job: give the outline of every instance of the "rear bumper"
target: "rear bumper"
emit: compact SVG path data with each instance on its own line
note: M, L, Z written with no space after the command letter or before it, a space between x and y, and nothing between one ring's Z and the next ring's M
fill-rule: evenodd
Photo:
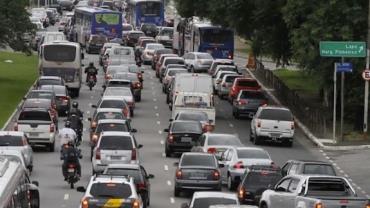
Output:
M236 112L240 114L253 114L253 115L257 112L258 108L252 108L237 106L234 105L233 107L235 111Z
M263 141L274 142L280 143L287 142L292 142L294 137L294 134L284 134L286 133L279 135L281 136L274 136L271 134L277 134L274 132L257 132L257 137L258 135L259 140Z
M173 143L169 144L167 143L166 145L168 150L172 151L173 152L190 152L190 151L193 146L192 144L180 143Z
M175 186L176 188L192 190L217 190L221 189L221 182L220 180L216 181L200 180L180 180L176 179L175 182Z
M41 135L37 137L28 136L28 140L31 146L33 145L40 144L49 144L54 142L55 140L55 135L54 133L50 133L49 136L47 136L44 134ZM27 135L29 135L28 133Z

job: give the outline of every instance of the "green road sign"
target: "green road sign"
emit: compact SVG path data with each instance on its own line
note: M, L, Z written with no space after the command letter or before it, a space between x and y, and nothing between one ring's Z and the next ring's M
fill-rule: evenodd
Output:
M320 41L320 56L325 57L366 57L366 43L364 42L357 42L337 41Z

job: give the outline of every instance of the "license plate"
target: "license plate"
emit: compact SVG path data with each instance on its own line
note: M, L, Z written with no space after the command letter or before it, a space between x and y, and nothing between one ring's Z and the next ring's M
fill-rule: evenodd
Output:
M38 133L29 133L29 136L38 136L40 134Z
M111 159L114 160L120 160L121 158L121 156L111 156Z
M75 169L71 168L68 168L68 173L74 173Z
M192 173L190 178L193 179L205 179L207 178L203 175L205 174L199 173Z
M181 140L181 142L191 142L192 140L192 138L190 137L182 137Z

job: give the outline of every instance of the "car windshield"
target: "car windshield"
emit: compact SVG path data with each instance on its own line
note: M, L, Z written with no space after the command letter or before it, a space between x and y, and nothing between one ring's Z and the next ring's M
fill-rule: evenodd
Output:
M193 155L184 155L181 160L181 166L201 166L216 167L216 163L215 159L213 155L206 155L197 154Z
M257 172L250 172L246 177L246 179L244 183L243 182L243 186L252 188L256 187L260 187L267 188L270 186L272 187L273 186L282 178L281 174L277 172L265 171L261 171Z
M222 198L212 197L209 197L205 198L198 198L194 200L193 207L191 208L207 208L211 206L212 205L236 205L238 204L236 200L234 199Z
M109 96L132 96L132 94L130 89L125 87L109 87L105 90L104 95Z
M62 85L61 81L57 79L40 79L38 82L39 86L46 85Z
M326 164L305 164L303 170L303 174L316 175L316 174L323 175L330 175L335 176L336 174L334 170L332 165Z
M22 136L3 135L1 136L0 137L0 146L21 146L25 145L23 143Z
M269 159L269 158L268 154L264 151L263 150L251 149L238 149L237 152L238 158L247 158L264 159Z
M193 132L200 133L202 132L202 129L200 123L196 122L174 122L172 126L171 132L180 132L189 133Z
M115 131L128 132L128 130L127 125L119 123L103 123L99 124L96 130L97 133L108 131Z
M133 145L131 139L132 138L127 136L123 136L119 135L121 136L103 136L100 140L100 144L99 148L101 149L108 150L131 150L133 149Z
M123 109L125 107L125 103L121 100L103 100L100 106L98 107L103 108L116 108Z
M25 121L28 120L47 121L51 121L51 118L48 112L38 111L24 111L20 113L18 121L19 120Z
M32 91L28 93L27 98L36 98L51 99L53 98L53 93L51 92L40 92Z
M259 85L257 81L255 80L238 80L236 84L236 85L246 87L259 87Z
M197 58L200 59L213 59L213 58L210 54L206 53L202 54L196 54Z
M101 112L97 114L97 120L104 119L124 119L124 117L122 113L116 112Z
M131 188L130 185L121 183L107 183L101 182L103 183L95 183L91 186L90 193L94 198L117 198L124 199L129 198L132 194Z
M285 121L293 121L293 117L290 111L283 109L263 109L258 117L260 119L270 120Z
M241 95L240 96L241 99L266 99L265 94L264 96L263 92L257 91L242 91Z
M183 73L187 73L187 70L185 69L178 69L174 70L170 70L168 73L168 76L175 76L175 74Z
M178 120L185 120L202 121L208 121L208 115L205 113L198 113L200 114L192 113L181 113L177 119Z
M208 145L221 145L238 146L242 146L241 142L240 142L239 138L233 135L210 135L208 138Z
M161 44L148 44L147 47L147 49L152 50L164 48L165 47Z
M139 170L138 169L120 168L107 168L106 174L110 175L121 176L129 176L134 178L134 183L136 184L142 182L142 177Z
M164 65L167 66L169 64L179 64L184 65L184 60L180 59L166 59Z

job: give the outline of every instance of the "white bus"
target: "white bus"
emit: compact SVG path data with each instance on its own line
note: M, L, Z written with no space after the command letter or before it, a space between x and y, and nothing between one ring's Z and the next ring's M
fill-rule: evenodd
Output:
M38 186L37 182L30 182L28 175L21 163L13 158L9 158L4 156L0 156L0 208L39 208L40 200L39 195Z
M63 78L70 93L73 97L78 97L80 91L82 79L82 59L85 58L79 43L70 42L66 41L55 41L55 42L43 44L41 50L39 57L39 67L40 75L47 76L58 76Z

